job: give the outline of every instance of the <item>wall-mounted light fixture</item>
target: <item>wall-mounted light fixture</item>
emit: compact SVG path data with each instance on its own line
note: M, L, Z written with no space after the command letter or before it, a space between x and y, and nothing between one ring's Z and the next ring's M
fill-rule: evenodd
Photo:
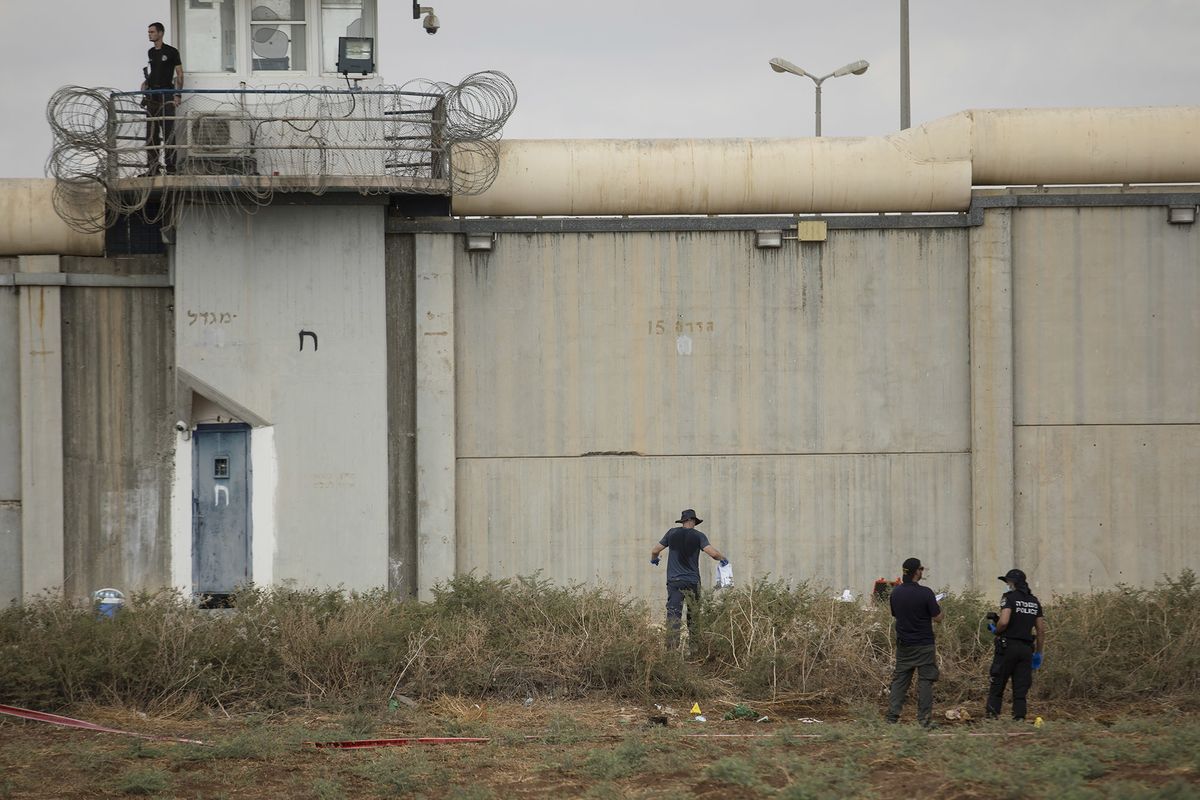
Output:
M337 71L346 76L352 73L360 73L364 76L375 72L374 49L374 39L370 37L339 37L339 55L336 63Z
M1168 210L1168 222L1171 224L1191 224L1195 223L1197 216L1197 206L1170 206Z
M763 249L772 249L782 247L783 234L782 230L772 229L774 230L758 230L755 232L756 242L756 247Z
M488 252L493 249L495 240L495 233L467 233L465 240L465 247L468 252Z

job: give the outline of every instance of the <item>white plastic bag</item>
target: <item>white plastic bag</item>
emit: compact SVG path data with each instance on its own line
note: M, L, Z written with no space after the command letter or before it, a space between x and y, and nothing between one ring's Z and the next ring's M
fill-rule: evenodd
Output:
M734 583L732 567L729 563L722 565L718 563L716 570L715 588L728 588L733 587Z

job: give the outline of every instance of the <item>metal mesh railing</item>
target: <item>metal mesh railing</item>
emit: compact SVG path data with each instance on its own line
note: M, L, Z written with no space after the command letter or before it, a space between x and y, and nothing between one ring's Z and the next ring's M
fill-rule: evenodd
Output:
M322 193L332 187L368 194L387 192L475 194L488 188L498 170L496 144L516 102L516 88L502 72L475 73L456 85L420 80L402 86L368 90L309 88L291 85L255 89L183 90L176 104L174 90L127 92L99 88L63 87L52 96L46 112L55 138L46 173L56 179L55 209L72 228L89 233L105 229L117 215L140 212L149 216L177 214L187 198L246 207L267 203L276 192ZM163 174L167 180L146 180Z

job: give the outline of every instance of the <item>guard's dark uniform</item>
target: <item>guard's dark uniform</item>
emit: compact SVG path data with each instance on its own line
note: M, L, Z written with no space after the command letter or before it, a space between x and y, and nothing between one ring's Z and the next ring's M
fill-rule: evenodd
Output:
M991 682L986 707L988 717L997 717L1000 712L1005 688L1011 676L1012 682L1012 713L1015 720L1024 720L1026 713L1026 697L1032 683L1032 657L1035 650L1034 644L1036 619L1044 616L1040 602L1031 592L1015 589L1004 593L1001 600L1001 610L1010 609L1010 617L1008 625L1004 631L996 635L994 656L990 671Z
M174 124L176 105L172 94L156 93L145 95L144 104L147 114L146 132L145 136L148 174L156 173L159 168L159 150L163 151L163 161L168 172L174 172L176 163ZM147 89L168 90L174 88L175 68L182 65L179 50L164 43L160 48L150 47L147 54L148 64L145 70Z

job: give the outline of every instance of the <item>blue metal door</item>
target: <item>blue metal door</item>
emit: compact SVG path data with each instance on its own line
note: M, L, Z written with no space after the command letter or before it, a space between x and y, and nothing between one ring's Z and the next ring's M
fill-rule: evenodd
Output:
M225 596L250 580L250 499L249 426L244 424L199 425L193 435L193 587L196 594Z

